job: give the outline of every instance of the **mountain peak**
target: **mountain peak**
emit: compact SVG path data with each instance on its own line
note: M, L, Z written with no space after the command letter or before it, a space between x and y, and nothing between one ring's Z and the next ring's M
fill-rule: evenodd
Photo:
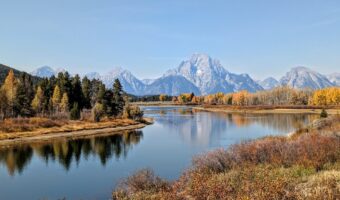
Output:
M46 77L50 77L54 75L55 75L56 71L55 73L55 70L48 66L43 66L41 67L40 67L30 73L32 75L45 78Z
M195 53L191 55L190 60L192 63L203 62L207 62L212 59L211 58L208 54L201 53Z
M296 88L302 89L304 88L319 89L321 88L333 86L334 84L329 81L325 76L306 67L298 66L300 67L295 67L293 68L283 76L280 80L280 84L283 85L287 85L291 87Z
M276 87L279 86L279 82L274 78L273 77L269 77L261 81L259 81L259 84L266 90L268 90Z
M122 73L126 71L126 70L121 67L114 67L110 72L109 70L109 74L117 75Z

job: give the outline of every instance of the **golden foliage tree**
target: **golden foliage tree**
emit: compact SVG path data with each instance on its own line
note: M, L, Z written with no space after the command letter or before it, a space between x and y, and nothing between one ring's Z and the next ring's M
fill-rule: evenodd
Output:
M160 94L159 99L161 101L165 101L167 97L165 94Z
M58 112L60 108L61 97L60 90L60 89L58 85L56 85L54 89L53 95L52 98L52 103L54 111Z
M326 88L318 90L316 90L313 94L311 103L314 105L324 105L322 106L329 105L340 105L340 88L338 87L332 87L330 88Z
M7 100L8 106L9 106L8 109L11 110L11 115L15 114L13 113L14 101L15 101L18 84L18 80L15 78L13 70L10 70L5 80L3 85L2 85L1 89L5 96Z
M44 99L44 95L42 90L40 86L39 86L36 93L34 98L31 104L32 108L38 113L40 113L42 111L42 107Z
M233 94L232 99L234 105L238 105L242 106L247 105L247 100L249 93L245 90L244 90Z
M66 112L68 111L69 103L69 99L67 94L66 91L63 95L63 96L61 100L60 106L61 112Z

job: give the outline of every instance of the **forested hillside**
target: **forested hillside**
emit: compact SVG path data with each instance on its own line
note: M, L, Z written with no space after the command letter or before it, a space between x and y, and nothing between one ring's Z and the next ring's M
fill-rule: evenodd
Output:
M13 70L15 76L18 77L21 75L19 74L25 73L30 76L31 76L32 81L35 85L37 83L42 79L39 77L34 76L27 74L29 73L23 72L20 71L5 65L1 64L0 65L0 84L4 84L3 83L10 70Z

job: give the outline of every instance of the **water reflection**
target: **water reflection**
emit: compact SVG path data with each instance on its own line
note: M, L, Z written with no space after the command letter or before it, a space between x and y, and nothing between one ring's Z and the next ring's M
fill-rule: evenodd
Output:
M20 145L12 147L0 149L0 164L5 165L10 175L13 176L16 172L21 174L25 168L30 162L34 154L44 160L47 164L50 162L58 162L65 170L69 170L72 163L74 162L78 165L82 157L87 160L90 155L97 156L100 160L102 165L106 165L107 161L112 158L120 159L121 157L126 158L128 152L132 147L140 142L143 137L142 131L127 131L121 134L116 134L108 136L87 138L86 139L66 140L45 143L41 143L26 145Z
M164 129L173 130L181 136L187 143L207 146L211 145L211 141L218 141L223 138L231 136L235 137L239 134L247 132L248 136L242 135L238 135L242 139L253 138L252 134L257 136L273 134L286 134L302 127L317 118L317 115L303 114L269 114L233 113L225 114L227 113L196 112L190 108L172 107L164 108L155 107L151 108L145 108L145 113L155 118L158 123L162 125Z

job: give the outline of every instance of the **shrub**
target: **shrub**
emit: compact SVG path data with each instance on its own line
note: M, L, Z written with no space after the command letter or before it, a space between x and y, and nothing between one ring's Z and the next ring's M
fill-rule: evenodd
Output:
M78 103L74 103L72 109L70 111L70 119L73 120L79 120L80 118L80 110L78 106Z
M141 121L143 117L143 112L138 106L126 105L124 108L123 117L129 119L135 120L137 121Z
M321 114L320 112L320 117L323 118L327 118L328 114L325 109L322 109Z
M226 150L219 150L210 152L210 153L195 157L193 161L194 168L206 171L223 172L234 168L247 167L262 164L270 164L276 166L282 166L289 167L295 165L302 165L308 167L313 167L316 169L320 169L325 164L329 162L335 162L340 157L340 138L338 138L311 133L310 135L303 135L293 140L282 137L269 137L258 140L243 143L235 145Z
M128 196L135 193L142 192L157 193L155 192L165 191L169 190L169 186L170 184L166 181L162 180L160 177L156 176L152 170L148 169L145 169L141 170L136 172L136 173L124 180L119 183L116 191L114 191L112 195L113 199L123 199L124 196Z

